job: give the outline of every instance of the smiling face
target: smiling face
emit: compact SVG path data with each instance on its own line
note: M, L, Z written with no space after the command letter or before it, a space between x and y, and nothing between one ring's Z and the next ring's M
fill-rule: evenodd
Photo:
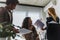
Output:
M32 20L30 19L28 19L29 24L31 25L32 24Z

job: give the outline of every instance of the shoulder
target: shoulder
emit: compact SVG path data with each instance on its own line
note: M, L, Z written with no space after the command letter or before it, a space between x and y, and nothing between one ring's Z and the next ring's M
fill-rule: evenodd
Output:
M0 7L0 10L5 10L5 8L4 7Z
M32 30L35 31L36 29L34 25L32 25Z
M5 12L6 10L4 7L0 7L0 12Z
M57 19L56 19L59 24L59 20L60 20L58 16Z
M51 17L47 17L46 19L51 21L52 20L54 19Z
M52 19L52 17L48 17L45 19Z
M3 7L0 7L0 11L3 11Z
M35 30L35 26L33 25L32 26Z
M57 17L56 19L58 22L59 18L59 17Z

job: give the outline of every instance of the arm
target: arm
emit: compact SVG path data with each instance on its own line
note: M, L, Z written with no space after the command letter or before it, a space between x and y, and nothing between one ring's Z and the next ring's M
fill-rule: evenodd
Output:
M48 17L46 18L47 22L46 20L46 24L48 27L48 22L52 21L53 19L50 17ZM41 29L43 30L47 30L47 27L43 28Z
M59 23L59 17L57 17L57 23Z
M33 28L33 32L36 39L37 40L39 40L39 35L38 35L36 30L34 26Z
M8 20L7 22L8 18L7 20L8 16L6 16L7 11L4 7L0 7L0 23L4 24L2 25L8 24Z
M1 24L4 20L4 10L1 6L0 8L0 22Z

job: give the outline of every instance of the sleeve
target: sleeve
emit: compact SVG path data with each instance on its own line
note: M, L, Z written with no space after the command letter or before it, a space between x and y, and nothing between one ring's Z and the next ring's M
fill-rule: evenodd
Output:
M46 18L46 22L47 28L46 26L45 31L48 27L48 22L52 21L51 20L51 18L49 17Z
M46 18L46 26L48 24L49 20L50 19Z
M6 17L6 9L4 7L0 7L0 23L2 23L2 25L8 24L7 23L7 18L9 17Z
M47 22L46 20L46 25L48 25L48 21L49 22L53 21L53 18L52 17L48 17L46 18Z
M57 23L59 23L59 19L60 20L58 16L57 18Z
M4 21L4 10L1 6L0 9L0 23Z
M39 40L39 35L38 35L36 30L34 26L33 25L33 29L34 37L38 40Z
M0 13L1 15L4 11L4 10L1 6L0 8Z

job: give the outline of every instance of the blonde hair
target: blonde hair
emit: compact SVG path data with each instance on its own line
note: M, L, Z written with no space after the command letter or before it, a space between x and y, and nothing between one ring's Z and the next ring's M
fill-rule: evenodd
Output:
M53 19L56 21L57 16L55 12L55 9L51 7L52 8L48 8L48 10Z

